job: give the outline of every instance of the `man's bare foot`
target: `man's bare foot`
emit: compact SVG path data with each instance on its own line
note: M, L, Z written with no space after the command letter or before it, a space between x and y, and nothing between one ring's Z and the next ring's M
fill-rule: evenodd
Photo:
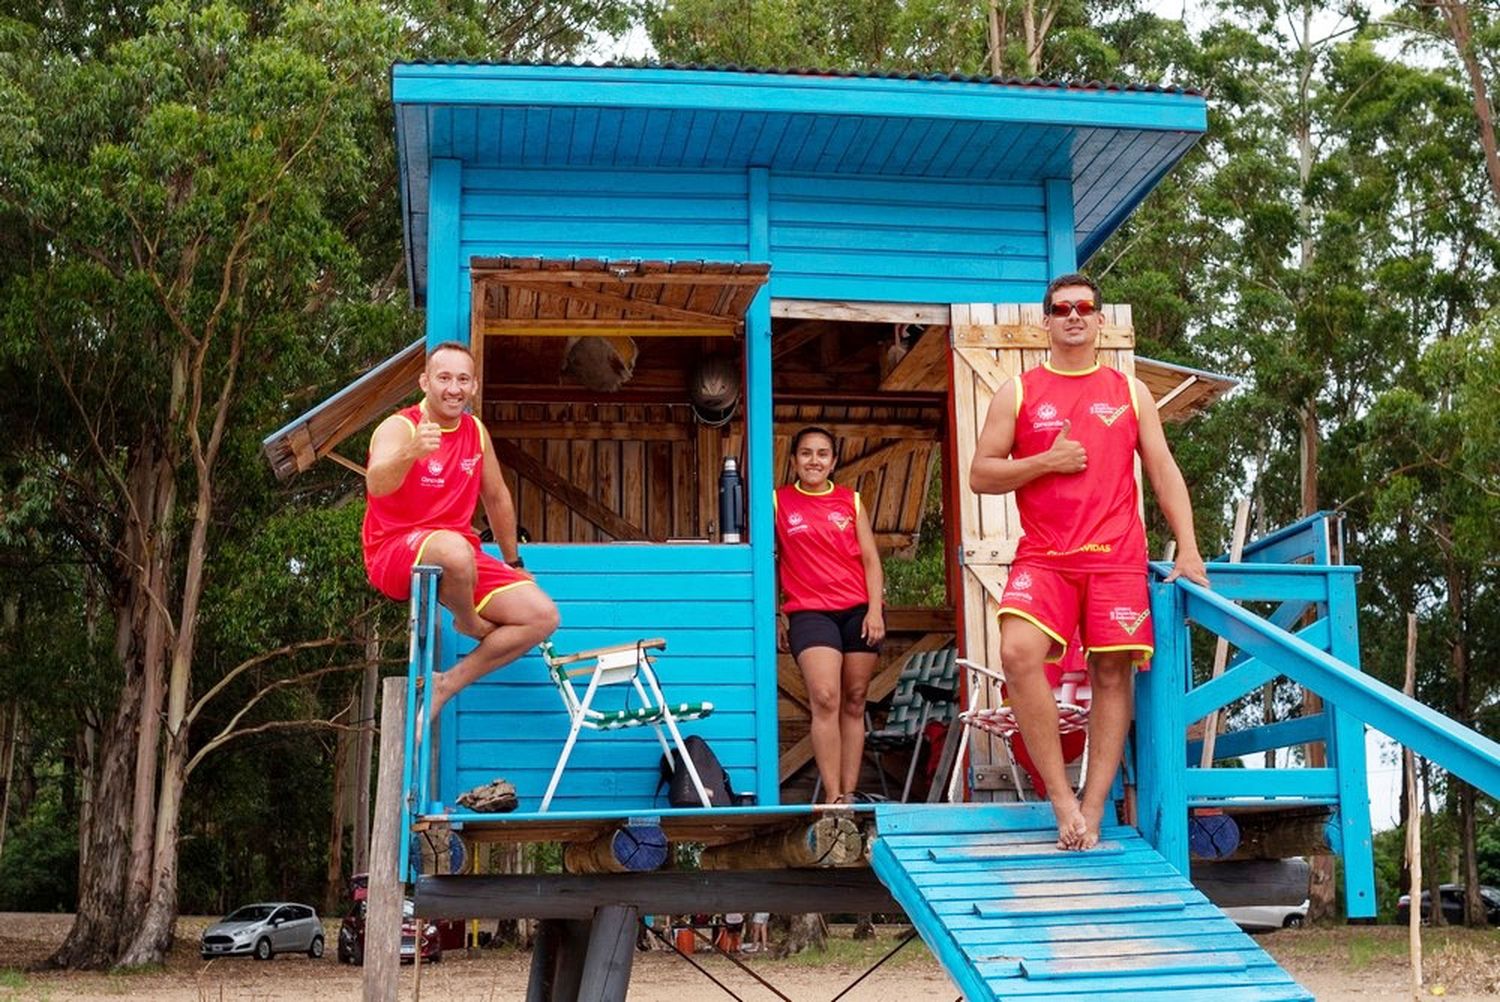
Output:
M428 704L432 719L435 721L448 700L458 691L452 688L452 684L447 678L448 672L438 672L433 674L433 684Z
M497 624L483 618L476 613L471 613L465 616L454 613L453 618L455 630L461 634L477 640L481 639L497 628Z
M1086 843L1082 848L1091 848L1098 844L1101 836L1101 828L1104 811L1104 805L1092 805L1085 801L1080 808L1086 822L1088 835Z
M1091 847L1093 843L1089 841L1090 834L1087 822L1074 795L1069 791L1066 796L1053 799L1052 805L1057 823L1058 833L1057 847L1066 850L1080 850Z

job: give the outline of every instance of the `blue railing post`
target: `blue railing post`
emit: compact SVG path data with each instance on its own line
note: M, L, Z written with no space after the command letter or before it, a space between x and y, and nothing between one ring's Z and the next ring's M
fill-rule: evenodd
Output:
M1366 766L1365 725L1355 717L1332 702L1325 702L1324 709L1330 739L1327 745L1329 764L1336 769L1339 800L1338 811L1334 820L1339 829L1341 853L1344 867L1346 915L1350 920L1376 917L1372 836ZM1353 575L1329 574L1328 614L1331 639L1329 654L1357 672L1360 667L1357 617L1358 609Z
M1157 647L1149 671L1137 675L1136 759L1139 826L1146 840L1185 876L1189 868L1186 798L1185 719L1183 707L1189 660L1187 625L1184 618L1182 593L1176 586L1153 582L1151 588Z
M420 565L413 568L409 618L409 645L402 784L403 840L398 875L403 882L410 880L409 860L405 842L417 814L428 811L428 793L432 720L426 711L427 696L431 691L434 660L437 643L436 616L438 583L442 572L438 566ZM424 681L421 689L417 683L419 674Z

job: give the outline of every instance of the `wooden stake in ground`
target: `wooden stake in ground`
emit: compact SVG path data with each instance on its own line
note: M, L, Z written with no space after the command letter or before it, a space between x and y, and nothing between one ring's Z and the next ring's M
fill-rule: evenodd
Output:
M1250 501L1246 499L1240 502L1237 507L1229 557L1229 563L1240 563L1248 525ZM1214 760L1214 752L1221 710L1215 709L1205 719L1200 767L1211 768ZM1222 676L1227 664L1228 642L1220 636L1216 643L1213 663L1212 678L1216 679Z
M395 676L383 680L380 738L375 814L371 837L363 979L363 1002L397 1002L404 889L398 882L398 860L405 843L405 833L401 831L402 762L405 716L406 678Z
M1402 756L1408 795L1405 848L1410 875L1409 900L1409 937L1412 977L1413 999L1423 999L1423 960L1420 928L1422 913L1421 900L1422 890L1421 817L1414 754L1410 749L1403 748ZM1415 697L1415 673L1417 626L1417 616L1408 612L1404 693L1410 697Z

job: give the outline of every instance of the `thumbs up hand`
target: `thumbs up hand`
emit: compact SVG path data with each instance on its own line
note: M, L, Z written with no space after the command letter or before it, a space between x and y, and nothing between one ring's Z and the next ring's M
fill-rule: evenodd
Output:
M1069 437L1071 422L1065 421L1062 428L1046 455L1049 472L1061 474L1076 474L1086 469L1087 455L1083 446Z

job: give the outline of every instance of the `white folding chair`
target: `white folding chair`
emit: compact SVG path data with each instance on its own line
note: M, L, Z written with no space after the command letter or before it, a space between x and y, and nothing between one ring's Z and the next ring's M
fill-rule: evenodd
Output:
M581 730L610 731L651 725L665 755L675 746L679 762L683 764L704 807L714 806L691 759L687 754L677 723L709 717L713 710L712 702L667 704L653 667L654 659L646 652L665 650L666 640L655 638L559 656L550 641L540 644L542 656L569 716L570 729L539 810L547 812ZM640 705L616 710L599 710L592 705L601 690L614 685L631 685ZM575 681L586 677L588 681L580 697Z

